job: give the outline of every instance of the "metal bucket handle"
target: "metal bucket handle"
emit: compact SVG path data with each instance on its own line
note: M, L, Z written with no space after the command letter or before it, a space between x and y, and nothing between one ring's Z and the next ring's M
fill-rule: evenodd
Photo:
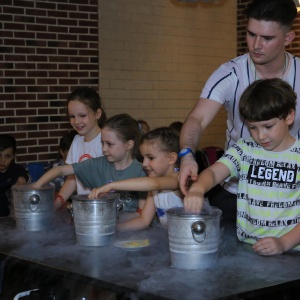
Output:
M196 242L201 243L205 240L206 236L206 230L205 232L206 227L205 223L201 221L195 221L191 226L191 230L193 238ZM198 236L201 236L201 239L198 240Z
M36 212L38 210L40 203L40 199L39 195L35 194L32 194L29 198L29 208L32 212Z

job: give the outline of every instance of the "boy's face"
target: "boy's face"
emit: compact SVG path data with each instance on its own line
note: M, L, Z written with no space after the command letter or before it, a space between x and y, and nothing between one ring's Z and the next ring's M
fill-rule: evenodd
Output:
M294 111L288 115L286 119L274 118L266 121L252 122L247 122L251 135L255 142L268 151L272 151L276 152L283 151L291 147L294 142L294 138L290 135L289 130L289 125L293 124L294 116Z
M2 151L0 151L0 172L3 173L6 171L13 161L15 157L12 146Z

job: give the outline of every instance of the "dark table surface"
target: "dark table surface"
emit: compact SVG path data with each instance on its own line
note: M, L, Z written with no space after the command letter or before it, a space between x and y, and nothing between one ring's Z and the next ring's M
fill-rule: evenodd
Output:
M16 228L15 221L9 218L0 218L0 256L4 263L12 260L34 265L41 269L54 270L73 280L84 281L108 290L130 291L139 299L145 298L162 299L243 299L252 295L262 294L268 291L286 288L290 285L300 285L300 253L294 252L276 256L264 257L254 253L250 245L241 243L237 240L233 223L222 224L223 233L222 234L219 260L215 267L202 270L179 270L171 267L167 232L163 229L154 227L143 231L117 234L114 241L134 239L149 239L151 245L138 251L126 251L113 245L101 247L89 247L78 245L76 241L74 225L57 223L52 231L38 232L21 231Z

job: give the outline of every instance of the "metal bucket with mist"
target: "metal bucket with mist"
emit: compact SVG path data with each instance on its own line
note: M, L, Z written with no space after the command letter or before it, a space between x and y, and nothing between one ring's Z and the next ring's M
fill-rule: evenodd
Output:
M169 245L171 258L171 265L176 268L183 269L202 269L212 267L217 262L218 256L218 252L220 241L220 220L222 212L218 208L212 207L204 210L199 214L192 214L185 211L184 207L178 207L167 210L168 224Z
M33 189L28 185L22 185L18 186L16 185L11 188L13 196L14 211L17 229L27 231L39 231L48 230L53 227L54 217L54 208L53 204L54 198L54 186L45 186L38 189Z
M116 230L117 214L117 199L119 198L119 194L115 193L108 193L100 196L99 198L89 199L87 195L77 195L72 197L72 211L75 225L76 239L80 245L89 246L102 246L109 245L114 239Z

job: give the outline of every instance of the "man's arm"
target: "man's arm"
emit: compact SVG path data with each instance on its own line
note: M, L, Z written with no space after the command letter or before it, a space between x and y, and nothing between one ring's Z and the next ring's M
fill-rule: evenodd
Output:
M180 135L180 144L181 148L189 148L195 153L200 143L200 139L205 128L209 125L216 115L222 106L221 104L215 101L208 99L200 98L193 109L187 117L185 121L182 129ZM198 166L195 160L191 154L186 154L181 161L179 177L179 182L180 188L184 195L188 193L189 180L196 181L198 177Z

